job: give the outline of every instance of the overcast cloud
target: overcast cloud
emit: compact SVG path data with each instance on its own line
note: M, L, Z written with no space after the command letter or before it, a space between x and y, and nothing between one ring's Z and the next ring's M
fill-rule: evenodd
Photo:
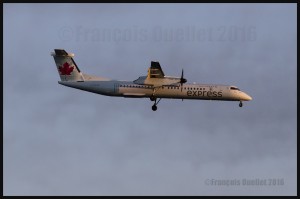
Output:
M296 4L3 4L4 74L4 159L4 195L297 195L297 164L296 104L297 36L296 23L297 9ZM51 52L57 47L75 53L75 61L83 72L115 79L134 80L146 73L151 61L159 61L166 75L179 76L183 67L185 71L185 77L190 82L228 84L237 86L253 97L253 101L245 102L243 108L238 107L238 102L162 100L156 112L151 111L152 102L148 99L111 98L65 87L57 83L59 78ZM267 185L243 185L243 180L266 180ZM277 184L269 184L274 178Z

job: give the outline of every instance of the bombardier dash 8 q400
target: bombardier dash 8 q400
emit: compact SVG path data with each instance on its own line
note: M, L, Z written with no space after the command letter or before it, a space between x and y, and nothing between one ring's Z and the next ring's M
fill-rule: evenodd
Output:
M250 96L235 86L226 85L204 84L188 83L184 76L183 69L180 77L165 76L165 75L159 63L152 61L147 76L141 76L137 79L133 81L119 81L106 78L89 75L82 73L76 64L73 59L74 55L73 53L68 53L62 49L56 49L51 54L54 58L61 80L57 83L70 87L107 96L134 98L150 98L151 101L155 101L152 107L153 112L157 110L157 105L162 98L181 99L215 100L234 101L239 101L239 107L243 106L243 101L249 101L253 99Z

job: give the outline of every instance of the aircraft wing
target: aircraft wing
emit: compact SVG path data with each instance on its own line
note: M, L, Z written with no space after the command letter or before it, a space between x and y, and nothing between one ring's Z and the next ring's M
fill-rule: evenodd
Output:
M133 81L134 83L142 85L150 85L155 87L170 86L174 86L178 87L178 83L180 83L181 79L180 77L176 77L166 76L165 75L159 63L160 62L152 61L151 60L151 65L148 70L148 75L146 76L140 76L137 80Z
M163 71L159 63L160 62L157 62L151 61L151 65L149 69L148 70L148 77L151 78L164 78L164 76L165 76Z

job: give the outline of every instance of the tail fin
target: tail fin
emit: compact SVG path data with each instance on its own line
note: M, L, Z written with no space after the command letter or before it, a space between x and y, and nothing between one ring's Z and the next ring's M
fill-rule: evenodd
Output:
M78 67L74 61L72 57L74 57L74 54L70 53L67 53L65 50L61 49L55 49L51 54L54 58L61 80L62 81L84 81L84 78Z

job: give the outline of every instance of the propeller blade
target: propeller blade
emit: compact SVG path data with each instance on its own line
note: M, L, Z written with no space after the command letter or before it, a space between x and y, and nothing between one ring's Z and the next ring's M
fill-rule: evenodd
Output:
M183 82L184 83L188 82L187 81L184 77L184 72L182 68L182 71L180 80L181 88L181 93L182 91Z
M187 82L187 81L184 77L184 72L182 68L182 75L181 73L180 83L182 84Z
M182 79L183 79L184 72L182 68L181 80Z

